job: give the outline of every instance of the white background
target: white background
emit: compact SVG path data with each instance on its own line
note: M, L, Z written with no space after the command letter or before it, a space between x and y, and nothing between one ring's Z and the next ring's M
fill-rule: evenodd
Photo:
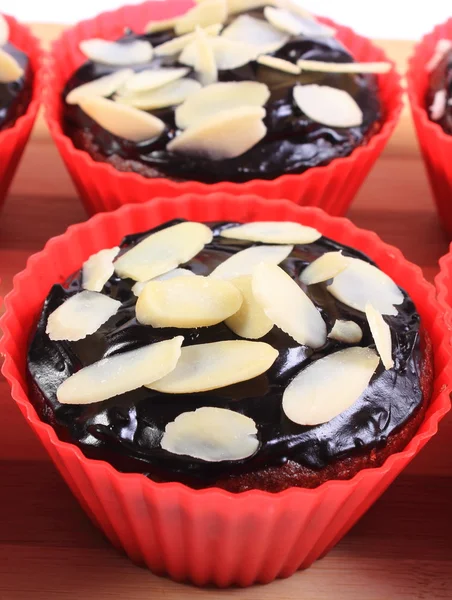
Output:
M452 0L430 0L426 1L414 0L305 0L299 3L318 14L328 16L340 23L348 25L360 33L370 37L396 39L418 39L435 25L452 16ZM71 23L93 16L98 13L116 8L126 3L137 4L142 0L11 0L2 3L1 9L22 21Z

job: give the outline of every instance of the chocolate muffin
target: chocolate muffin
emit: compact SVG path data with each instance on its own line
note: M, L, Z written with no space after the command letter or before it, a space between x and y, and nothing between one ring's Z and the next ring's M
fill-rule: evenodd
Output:
M452 40L441 39L437 43L434 53L426 67L429 74L429 83L426 96L426 106L431 120L438 123L447 134L452 134Z
M62 285L56 284L47 297L28 352L28 367L34 404L41 418L53 426L61 439L78 445L87 457L107 461L120 471L140 473L158 482L178 481L194 488L219 487L235 492L258 489L276 492L294 486L313 488L330 479L349 479L363 468L380 466L391 453L402 450L415 433L430 399L432 375L429 340L421 332L420 317L408 295L361 253L322 236L316 229L289 222L240 224L228 222L203 224L174 220L148 232L127 236L119 247L103 250L92 257Z
M375 73L389 71L389 63L355 63L353 57L335 37L333 29L320 23L292 0L233 2L229 0L204 0L178 19L148 23L144 36L129 30L116 42L94 39L81 41L80 49L90 59L73 73L64 90L64 130L78 149L85 150L97 161L108 162L121 171L132 171L151 178L162 177L177 181L193 180L208 183L227 181L240 183L255 179L274 179L284 174L295 174L349 155L355 148L366 143L380 129L383 118Z

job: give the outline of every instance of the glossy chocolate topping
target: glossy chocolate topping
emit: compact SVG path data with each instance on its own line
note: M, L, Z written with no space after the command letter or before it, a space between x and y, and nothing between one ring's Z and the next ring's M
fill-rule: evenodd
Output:
M262 340L279 350L279 357L268 372L252 380L214 391L187 395L167 395L144 388L99 403L86 406L60 405L56 399L56 390L65 379L79 369L108 356L182 334L187 345L238 338L224 324L192 330L158 329L138 324L135 318L136 298L130 290L134 282L113 276L102 292L122 302L120 311L92 335L78 342L51 342L45 332L48 315L66 299L81 289L81 273L77 272L64 286L55 285L48 296L28 353L28 368L35 385L34 403L42 419L52 424L61 438L78 444L87 456L106 460L120 470L139 472L162 481L181 481L196 487L208 486L224 476L256 471L265 467L283 465L288 459L317 470L341 458L357 456L385 445L387 437L405 423L422 402L419 378L420 363L419 316L412 301L405 295L396 317L384 317L391 328L395 366L389 372L380 364L365 393L352 407L329 422L315 427L300 426L290 422L281 409L282 394L293 377L314 360L346 347L344 343L329 340L318 352L297 343L276 326ZM215 406L235 410L252 418L257 424L260 446L256 454L249 459L231 462L209 463L188 457L174 455L159 448L165 426L183 412L191 411L203 406ZM321 312L330 331L336 319L355 320L363 330L362 346L374 346L365 315L338 302L326 291L326 284L317 284L304 289ZM222 238L217 235L229 223L211 223L215 237L198 256L183 266L201 275L208 275L218 264L237 251L256 244ZM325 252L342 249L344 255L369 260L360 253L324 237L312 244L295 246L293 252L280 266L296 279L307 265ZM130 248L148 233L126 237L121 248ZM163 224L159 229L176 223Z
M349 155L356 147L363 144L379 129L382 117L377 84L374 75L360 75L306 72L299 75L292 75L252 62L238 69L219 72L219 81L256 81L267 84L272 94L266 106L267 114L265 121L268 131L264 139L244 154L234 159L215 161L168 152L165 146L176 136L177 130L174 121L174 107L151 111L167 124L167 129L160 138L137 144L112 135L103 129L85 114L78 106L65 104L65 132L73 138L76 146L86 149L80 139L80 130L86 130L92 137L93 148L104 157L116 157L136 162L149 168L148 174L179 180L196 180L208 183L223 181L243 182L253 179L273 179L283 174L300 173L311 167L328 164L332 159ZM347 128L333 128L315 122L303 115L293 100L293 86L297 84L317 83L345 90L353 96L363 112L362 126ZM353 58L335 38L317 38L295 37L273 55L295 63L299 59L318 60L330 62L352 62ZM114 71L114 67L88 61L78 69L67 83L63 97L73 88ZM135 71L179 65L176 57L155 57L151 63L134 67ZM171 33L165 32L138 37L149 40L153 46L158 46L175 36ZM138 36L128 33L120 42L126 44ZM252 17L263 18L262 11L251 11ZM128 166L134 170L133 162Z
M446 92L446 105L445 112L442 118L437 121L446 133L452 134L452 50L450 50L430 75L430 82L426 97L426 107L430 115L429 110L433 102L435 95L438 91L445 90Z
M24 75L16 81L8 83L0 83L0 130L5 129L13 125L17 118L25 112L31 97L31 72L27 55L8 42L1 48L6 52L15 58L24 71Z

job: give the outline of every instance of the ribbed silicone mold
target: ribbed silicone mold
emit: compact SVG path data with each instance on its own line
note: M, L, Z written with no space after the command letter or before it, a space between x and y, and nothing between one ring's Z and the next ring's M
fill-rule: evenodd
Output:
M148 2L135 6L126 6L116 11L104 13L91 20L84 21L65 31L54 44L47 64L44 100L46 117L51 133L77 188L88 213L113 210L125 203L139 203L158 196L175 197L181 194L222 192L238 194L259 194L272 199L285 198L302 205L319 207L334 215L344 215L356 193L387 142L398 120L402 106L400 78L394 68L389 73L379 76L380 94L385 116L384 123L380 131L372 137L368 144L358 148L348 157L334 160L327 166L313 168L300 175L284 175L272 181L254 180L241 184L226 182L210 185L189 181L180 183L166 179L147 179L138 174L118 171L111 164L94 161L88 153L75 148L70 138L65 135L62 128L63 108L61 94L63 87L72 74L85 60L79 49L79 41L93 37L116 39L122 35L125 25L137 32L142 32L148 20L168 18L184 12L191 6L190 2L169 0L165 2ZM348 28L323 20L337 29L337 36L359 61L379 61L388 59L382 50Z
M0 132L0 209L3 203L15 172L27 142L36 117L41 97L43 81L43 56L38 39L33 36L27 27L19 23L12 16L4 15L10 27L10 41L28 55L33 72L33 88L31 100L25 113L17 119L12 127Z
M425 98L429 81L429 75L425 67L433 54L437 41L443 38L452 40L452 18L442 24L437 26L417 44L409 61L409 66L407 74L408 90L414 122L438 212L446 231L452 238L452 135L446 134L440 126L429 119L425 104Z
M123 549L135 563L146 566L157 574L166 574L178 581L188 580L198 585L215 584L222 587L234 584L246 586L256 582L267 583L278 577L287 577L300 568L306 568L336 544L436 432L438 423L450 408L451 359L452 353L442 314L435 299L435 289L424 280L420 269L405 260L400 251L384 243L373 233L359 229L347 220L328 216L320 209L299 207L287 201L274 201L253 196L236 197L219 193L208 196L186 195L176 199L156 199L146 204L126 206L115 212L98 215L85 223L70 227L65 234L49 241L43 251L31 257L25 270L15 277L13 290L5 300L6 311L0 323L4 335L0 342L0 351L5 357L3 372L11 386L13 398L86 512L117 548ZM290 220L313 226L329 237L362 250L411 295L421 315L424 328L433 343L435 376L434 391L422 425L404 451L393 455L379 468L363 470L349 481L330 481L314 489L293 488L275 494L254 490L235 495L216 488L194 490L178 483L156 483L139 474L122 474L105 462L86 458L77 446L59 440L51 427L40 420L29 399L25 365L28 341L50 287L78 269L88 256L102 248L115 246L125 234L144 230L176 217L198 220Z

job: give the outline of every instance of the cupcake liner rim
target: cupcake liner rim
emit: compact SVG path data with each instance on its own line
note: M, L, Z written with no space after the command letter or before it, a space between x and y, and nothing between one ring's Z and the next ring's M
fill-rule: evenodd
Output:
M135 211L144 212L150 208L154 209L168 201L175 204L184 202L188 204L194 198L206 205L223 198L224 194L214 194L200 198L195 194L181 196L177 201L160 198L152 199L151 204L127 205L113 212L98 214L85 223L71 225L65 233L49 240L43 249L29 258L25 269L14 277L13 290L5 297L5 313L0 320L0 328L4 334L0 341L0 354L6 357L1 371L11 386L13 399L18 403L27 420L44 433L51 443L62 452L71 452L81 461L96 465L108 470L125 482L134 481L145 476L139 473L121 473L106 461L87 458L76 445L59 439L53 427L41 421L14 373L14 361L8 353L9 346L15 343L8 324L15 319L14 304L19 299L22 283L28 276L28 270L50 253L54 247L70 243L75 234L84 229L88 230L102 224L107 225ZM391 455L381 467L363 469L350 480L331 480L314 489L292 487L280 492L273 493L254 489L236 494L214 487L196 490L177 482L157 483L147 477L143 485L156 486L160 490L176 490L180 493L193 497L200 494L212 496L212 500L221 497L235 502L258 498L269 497L276 499L298 494L315 494L320 490L339 489L345 486L358 486L361 481L382 475L390 471L397 462L413 457L421 446L437 432L439 420L450 410L449 387L445 382L437 392L440 399L440 406L421 425L422 431L417 432L403 451ZM424 280L421 269L406 260L400 250L383 242L375 233L357 227L345 218L327 216L320 208L297 207L301 214L311 215L316 225L322 226L332 222L340 226L342 230L377 244L392 261L402 261L405 269L409 271L414 283L425 291L425 297L430 307L438 311L434 287ZM289 202L282 200L267 200L254 196L242 196L236 200L245 203L252 202L255 207L271 207L283 211ZM439 349L448 351L448 360L443 368L435 374L435 380L441 377L448 382L452 381L452 345L440 344Z

